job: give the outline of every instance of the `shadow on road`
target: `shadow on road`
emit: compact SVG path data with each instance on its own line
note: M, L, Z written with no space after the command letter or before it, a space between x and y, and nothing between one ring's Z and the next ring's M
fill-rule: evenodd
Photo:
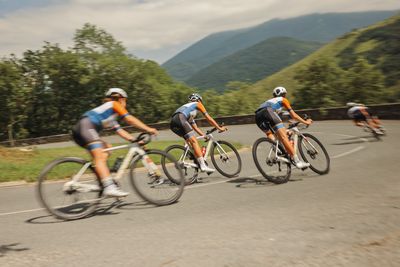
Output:
M343 141L344 142L333 143L330 145L341 145L358 144L367 142L365 141L366 139L368 143L369 142L378 142L382 140L377 139L374 137L370 135L366 135L368 136L362 136L346 138L342 139Z
M29 248L25 248L23 247L21 248L17 247L21 244L19 243L11 243L13 244L1 245L0 246L0 257L4 257L7 253L12 252L19 252L29 250Z
M234 183L238 184L235 186L238 188L245 188L261 186L265 187L266 186L274 186L276 185L270 182L265 179L259 179L248 177L238 177L240 178L233 179L228 181L228 183Z
M103 216L116 215L121 213L114 210L116 209L123 210L129 210L148 209L158 207L143 201L129 202L125 202L120 200L116 200L111 203L100 203L96 210L91 214L86 217L76 220L86 219L95 216ZM75 220L65 220L59 219L51 215L44 215L32 218L25 221L25 223L36 224L45 224L62 223L74 221Z

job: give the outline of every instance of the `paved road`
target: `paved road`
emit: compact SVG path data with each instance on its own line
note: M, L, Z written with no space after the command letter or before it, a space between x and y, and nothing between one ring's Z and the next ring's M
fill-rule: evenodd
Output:
M385 121L389 135L378 143L348 122L332 121L327 122L317 122L308 130L319 137L326 146L332 158L331 172L324 176L318 176L309 171L294 171L290 182L282 185L273 185L264 181L257 173L249 150L241 152L244 163L243 170L239 178L230 181L217 175L205 178L204 183L188 187L179 203L166 207L157 208L143 204L132 193L122 205L105 202L102 209L96 216L72 222L60 222L49 216L38 206L32 185L0 188L0 266L209 266L400 266L400 180L399 175L400 121ZM222 138L241 142L250 146L261 133L252 125L232 127ZM160 140L173 138L167 133L161 133Z

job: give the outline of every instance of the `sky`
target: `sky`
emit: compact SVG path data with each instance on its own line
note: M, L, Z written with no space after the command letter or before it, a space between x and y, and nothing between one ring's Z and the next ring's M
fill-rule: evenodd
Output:
M0 57L6 57L13 53L19 56L28 49L33 50L39 49L43 46L45 41L52 43L57 43L64 49L72 47L75 30L82 28L85 23L90 23L105 30L124 45L130 53L140 58L154 60L161 64L192 44L212 33L254 26L274 18L286 18L315 13L365 11L390 10L400 9L400 0L395 0L0 0Z

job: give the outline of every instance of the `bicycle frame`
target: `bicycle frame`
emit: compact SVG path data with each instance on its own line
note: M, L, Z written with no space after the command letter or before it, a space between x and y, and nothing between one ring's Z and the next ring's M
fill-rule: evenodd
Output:
M137 144L133 143L131 144L122 145L118 146L104 149L103 151L106 152L123 149L130 148L125 156L123 161L114 178L112 179L117 180L121 179L125 171L129 166L133 159L138 156L143 157L142 161L147 170L157 171L151 168L153 167L147 162L146 155L145 151ZM91 160L83 166L79 172L75 175L74 176L72 180L76 183L86 171L92 164Z
M210 132L209 134L205 134L208 139L208 143L206 147L206 152L204 156L203 156L205 160L207 160L211 150L212 145L215 144L221 155L223 151L224 154L226 154L226 150L225 152L224 150L214 138L212 134ZM186 141L184 147L185 147L185 151L181 158L178 160L183 160L186 156L191 147L189 145ZM206 138L203 136L199 136L195 138L198 140L202 140Z

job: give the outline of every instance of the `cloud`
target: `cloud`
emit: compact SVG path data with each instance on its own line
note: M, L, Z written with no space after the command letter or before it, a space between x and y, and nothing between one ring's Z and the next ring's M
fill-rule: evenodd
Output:
M400 1L354 0L318 1L312 0L205 0L98 0L52 0L42 1L42 5L36 6L29 5L29 1L25 0L23 5L14 8L0 17L0 34L2 38L0 45L0 55L6 55L10 53L20 53L29 49L39 49L45 40L54 43L60 43L63 48L71 46L74 32L88 22L103 28L126 46L131 53L160 61L166 60L181 49L211 33L221 31L252 26L273 18L284 18L319 12L335 12L400 9ZM7 5L4 0L0 5Z

